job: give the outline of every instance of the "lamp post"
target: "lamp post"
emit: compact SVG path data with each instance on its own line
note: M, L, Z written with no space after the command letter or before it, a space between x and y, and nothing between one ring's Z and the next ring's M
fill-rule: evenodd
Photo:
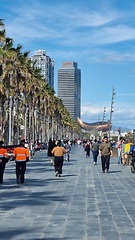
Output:
M103 128L105 117L106 112L106 108L104 106L103 114L102 127L102 134L103 132Z
M52 118L52 142L54 138L54 130L53 127L54 129L54 124L53 117Z
M26 141L27 135L27 116L28 108L26 104L25 109L25 116L24 129L24 137Z
M10 96L9 101L9 145L11 145L12 131L12 96Z
M118 131L118 142L120 139L121 131L121 127L119 127L117 131Z
M106 108L104 106L103 117L103 123L105 119Z
M113 86L112 93L111 106L110 114L109 127L109 140L110 138L110 134L112 122L112 113L114 112L113 108L114 110L114 96L116 95L114 87Z
M34 121L35 119L34 123L35 127L34 125L34 141L37 140L37 112L38 111L34 110Z

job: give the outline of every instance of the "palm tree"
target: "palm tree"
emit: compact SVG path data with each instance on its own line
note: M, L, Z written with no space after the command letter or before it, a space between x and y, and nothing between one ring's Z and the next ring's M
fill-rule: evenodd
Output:
M0 112L1 110L0 119L0 135L3 139L8 131L8 127L9 111L9 98L10 80L10 70L8 69L11 69L10 59L12 54L10 50L12 46L13 40L10 38L6 38L6 33L5 29L1 31L0 32ZM4 27L4 25L1 20L0 22L0 26Z
M51 135L53 139L53 133L58 138L64 137L72 131L79 131L77 124L71 117L69 113L61 100L55 96L54 89L50 88L46 81L42 78L40 69L35 69L35 63L32 64L31 60L28 57L29 52L22 53L22 47L19 43L16 48L13 48L13 41L11 38L7 38L5 28L1 19L0 21L0 87L0 109L2 114L0 114L0 136L4 136L7 141L8 134L9 128L9 100L11 95L13 101L12 110L12 129L13 143L18 143L19 138L21 134L28 137L29 141L35 141L37 137L39 141L40 140L49 140ZM20 126L22 125L26 126L22 133L20 131Z

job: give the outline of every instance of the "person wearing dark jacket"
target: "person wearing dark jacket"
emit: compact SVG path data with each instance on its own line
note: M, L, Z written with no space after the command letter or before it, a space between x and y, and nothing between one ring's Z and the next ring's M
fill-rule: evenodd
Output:
M8 161L8 156L7 151L4 147L3 149L3 141L0 141L0 184L4 183L3 182L3 177L6 164Z
M52 141L50 137L48 145L47 157L48 156L52 166L53 164L54 166L54 156L52 152L53 148L56 147L55 140Z
M91 156L90 155L91 144L89 140L88 139L85 145L86 157L86 158Z

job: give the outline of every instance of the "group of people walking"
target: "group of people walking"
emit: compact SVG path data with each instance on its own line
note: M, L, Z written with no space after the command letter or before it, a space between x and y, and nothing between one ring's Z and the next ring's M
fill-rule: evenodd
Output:
M102 172L104 173L106 169L106 172L109 172L110 162L110 157L113 156L112 146L115 146L118 152L117 163L119 164L123 164L123 166L128 165L130 161L130 157L131 157L135 148L133 142L129 140L126 141L125 138L121 136L119 139L115 144L109 140L107 136L104 136L102 140L102 142L98 142L96 139L93 141L88 140L83 142L83 146L86 154L86 158L91 156L90 155L92 152L93 158L93 164L96 165L97 163L97 157L100 156L101 158Z
M97 160L99 154L101 157L102 172L105 173L105 169L107 173L109 173L110 161L110 156L114 156L113 155L112 149L111 142L108 141L108 137L106 136L104 136L102 142L98 142L96 138L93 142L88 140L84 143L84 149L86 153L86 158L89 157L90 157L90 151L92 152L93 158L93 164L95 165L97 164Z
M48 153L47 155L49 156L51 163L51 165L54 165L55 172L55 176L60 177L62 173L62 170L64 158L63 159L64 154L67 154L67 161L69 161L69 154L71 151L71 145L69 141L67 141L66 140L65 145L62 146L62 143L59 139L57 142L53 141L52 142L50 138L48 145ZM19 184L23 184L25 179L26 165L30 158L30 152L28 148L25 143L25 140L21 140L19 145L18 146L14 148L12 160L15 160L16 165L15 169L16 177L16 183ZM9 160L8 153L6 149L3 145L5 143L2 141L0 141L0 184L4 183L3 182L4 171L5 169L6 164Z
M110 156L113 156L112 148L111 143L112 142L108 141L108 137L106 136L105 135L102 142L98 142L96 138L92 143L90 140L85 141L83 144L84 149L86 153L86 158L89 157L90 157L90 152L92 152L93 158L93 164L96 165L98 156L100 153L101 159L102 172L105 173L105 170L108 174L109 173L110 161ZM71 146L67 141L63 143L59 140L56 145L56 143L50 139L49 142L48 148L48 152L47 154L50 159L51 165L54 165L55 172L55 176L59 176L60 177L62 173L62 168L64 159L63 155L70 151L68 146L70 145L70 150L71 148Z
M103 136L102 142L98 142L96 138L93 142L89 140L83 142L83 147L85 151L86 157L86 158L90 157L91 152L92 154L93 160L93 164L96 165L98 156L102 157L101 158L101 162L102 172L105 173L105 172L109 173L110 161L110 157L112 157L113 156L112 145L107 136ZM60 177L62 173L62 169L64 160L64 154L65 156L65 160L70 161L69 156L71 152L71 148L72 144L68 139L64 142L60 140L56 141L50 139L48 143L47 154L50 160L51 165L55 166L54 167L55 175L56 177ZM30 157L30 153L28 149L25 145L25 140L21 140L20 144L18 146L14 148L13 155L13 159L15 160L16 166L15 170L16 172L16 183L19 184L23 184L25 179L26 163L29 161ZM0 184L4 183L3 182L3 177L6 164L9 160L8 155L6 148L3 147L3 141L0 141ZM117 144L118 152L118 165L120 162L122 157L123 165L124 165L126 160L125 156L123 152L124 144L125 139L121 137L118 142Z
M92 152L93 158L93 164L96 165L97 163L97 158L99 154L99 143L96 138L94 141L87 140L85 141L84 142L83 146L86 153L86 158L89 157L90 157L90 152Z

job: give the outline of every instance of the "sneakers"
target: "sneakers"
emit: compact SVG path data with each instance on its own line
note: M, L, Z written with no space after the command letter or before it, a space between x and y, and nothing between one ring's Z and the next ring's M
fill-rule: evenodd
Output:
M56 178L59 174L59 172L57 170L55 173Z
M60 175L58 171L55 172L55 177L61 177L61 173Z
M106 172L109 173L109 169L107 169ZM105 173L105 170L102 170L102 173Z
M96 162L94 162L93 165L96 165Z

